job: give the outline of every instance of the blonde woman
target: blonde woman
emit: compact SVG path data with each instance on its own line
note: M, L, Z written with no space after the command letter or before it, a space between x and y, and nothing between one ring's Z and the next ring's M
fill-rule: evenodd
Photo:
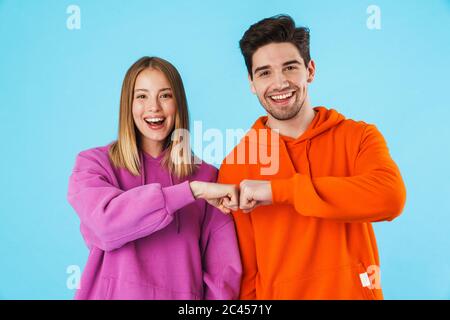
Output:
M217 168L200 161L194 161L188 141L179 134L188 129L189 120L185 93L181 77L174 66L165 60L155 57L143 57L131 66L124 78L121 95L118 140L109 145L92 149L79 153L69 182L68 200L80 218L82 235L90 252L75 299L237 299L239 292L241 273L241 265L233 220L228 213L239 204L236 186L216 184Z

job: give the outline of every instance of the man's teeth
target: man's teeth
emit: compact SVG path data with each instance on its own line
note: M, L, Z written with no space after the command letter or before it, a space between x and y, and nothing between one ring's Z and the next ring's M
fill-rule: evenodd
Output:
M280 100L288 98L292 96L293 94L293 92L291 92L286 94L280 95L276 95L270 97L275 100Z
M147 118L143 120L147 121L145 122L151 123L155 123L164 121L164 118Z

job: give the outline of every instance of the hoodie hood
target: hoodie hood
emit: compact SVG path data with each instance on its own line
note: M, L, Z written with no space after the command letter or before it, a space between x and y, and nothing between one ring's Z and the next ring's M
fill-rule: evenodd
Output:
M301 161L306 164L307 175L311 176L311 169L309 153L312 139L326 132L330 129L338 125L345 120L345 117L334 109L328 109L322 106L319 106L312 109L316 112L315 116L303 134L296 138L279 135L278 138L271 137L272 131L266 124L268 117L266 116L260 117L251 128L259 134L256 134L256 139L249 137L250 144L257 142L259 147L270 147L272 143L276 141L280 149L280 153L288 154L288 145L292 145L303 144L304 148ZM267 130L267 135L259 132L260 128Z
M322 106L319 106L312 109L317 112L313 120L303 134L297 138L293 138L282 136L283 140L291 142L298 143L312 139L317 136L336 126L340 123L345 120L345 116L333 109L328 109ZM265 125L269 117L263 116L257 119L252 128L256 130L263 129L269 130L269 134L273 130ZM259 145L264 145L271 144L271 139L259 139Z

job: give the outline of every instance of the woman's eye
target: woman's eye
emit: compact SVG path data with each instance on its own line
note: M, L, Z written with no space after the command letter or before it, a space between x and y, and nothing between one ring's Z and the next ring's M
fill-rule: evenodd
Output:
M159 97L163 99L164 99L173 97L171 96L173 95L166 93L168 94L163 94Z
M135 97L138 99L145 99L146 96L144 95L139 95Z

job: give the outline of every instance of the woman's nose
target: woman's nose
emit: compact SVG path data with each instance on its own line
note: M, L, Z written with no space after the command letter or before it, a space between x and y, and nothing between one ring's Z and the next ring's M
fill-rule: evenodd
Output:
M159 102L157 98L155 97L151 99L150 98L146 106L147 111L155 112L161 110L161 107Z

